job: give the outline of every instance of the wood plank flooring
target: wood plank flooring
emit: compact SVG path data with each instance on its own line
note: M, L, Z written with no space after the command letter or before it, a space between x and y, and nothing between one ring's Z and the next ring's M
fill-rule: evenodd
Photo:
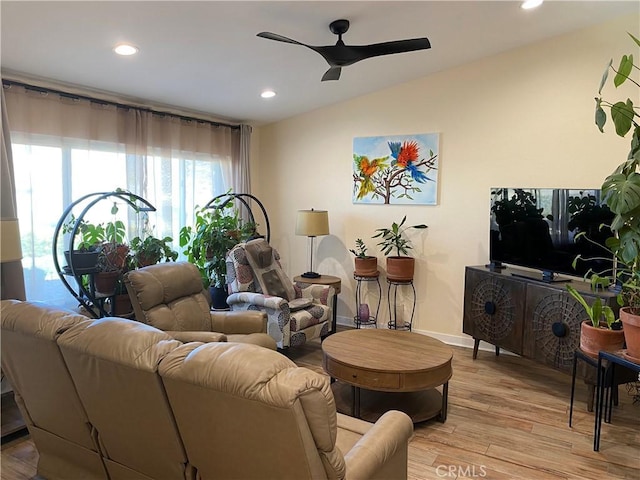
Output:
M640 480L640 402L634 402L633 392L628 392L625 385L620 386L620 403L614 408L612 424L603 423L600 452L593 452L594 415L586 410L587 388L581 380L577 381L573 428L568 427L571 376L520 357L480 351L474 361L470 349L454 347L453 376L449 385L449 405L447 421L443 423L434 420L417 424L409 448L409 480L466 478L542 480L579 479L617 479ZM28 436L2 444L0 477L4 480L31 480L36 473L37 452ZM291 349L287 354L297 364L322 373L320 342L314 341L303 347Z

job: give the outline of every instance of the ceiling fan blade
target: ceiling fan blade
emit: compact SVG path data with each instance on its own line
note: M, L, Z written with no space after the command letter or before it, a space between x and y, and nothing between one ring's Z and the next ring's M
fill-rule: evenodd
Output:
M321 80L322 81L338 80L340 78L341 72L341 67L331 67L330 69L326 71Z
M292 39L276 34L269 32L261 32L256 35L259 37L277 41L305 46L308 47L308 45L302 43Z
M402 53L432 48L428 38L417 38L412 39L393 41L369 45L355 46L348 46L322 47L322 52L319 51L332 66L346 66L368 58L385 55Z

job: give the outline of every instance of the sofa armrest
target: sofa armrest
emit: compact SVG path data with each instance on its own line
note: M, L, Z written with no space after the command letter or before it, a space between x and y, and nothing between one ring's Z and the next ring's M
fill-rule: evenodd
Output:
M407 479L407 473L408 443L413 433L413 424L409 416L402 412L392 410L385 413L362 437L348 452L344 452L346 467L346 479L350 480L369 479Z
M227 338L225 334L217 332L197 331L167 331L165 332L175 339L183 343L196 342L201 342L205 343L216 342L226 342Z
M211 312L211 331L222 332L225 334L240 334L263 333L267 333L267 317L264 312L254 311L232 311L228 312Z

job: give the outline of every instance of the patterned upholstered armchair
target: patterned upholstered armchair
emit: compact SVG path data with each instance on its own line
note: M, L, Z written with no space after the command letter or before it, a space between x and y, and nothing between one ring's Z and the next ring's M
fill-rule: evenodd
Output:
M310 340L327 335L331 330L333 287L313 284L300 286L292 282L283 271L279 261L280 255L263 238L236 245L229 252L226 260L229 295L227 302L232 311L243 310L256 310L266 312L268 318L267 325L267 332L276 342L278 349L301 345Z

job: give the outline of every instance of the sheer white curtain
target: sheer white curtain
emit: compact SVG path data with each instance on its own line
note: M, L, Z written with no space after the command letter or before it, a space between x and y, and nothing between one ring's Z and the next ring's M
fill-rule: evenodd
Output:
M18 217L22 236L23 262L28 299L67 305L75 300L63 288L53 265L51 246L55 227L65 208L73 201L88 193L112 191L117 188L125 189L144 198L156 207L156 212L150 214L148 221L154 235L161 237L168 235L174 237L174 248L179 251L178 232L181 227L192 223L194 210L215 196L231 189L242 170L240 156L240 128L150 111L146 109L126 108L112 104L13 84L4 88L13 146ZM108 221L109 205L98 205L87 214L93 222ZM130 225L129 240L141 232L134 230L140 225Z

